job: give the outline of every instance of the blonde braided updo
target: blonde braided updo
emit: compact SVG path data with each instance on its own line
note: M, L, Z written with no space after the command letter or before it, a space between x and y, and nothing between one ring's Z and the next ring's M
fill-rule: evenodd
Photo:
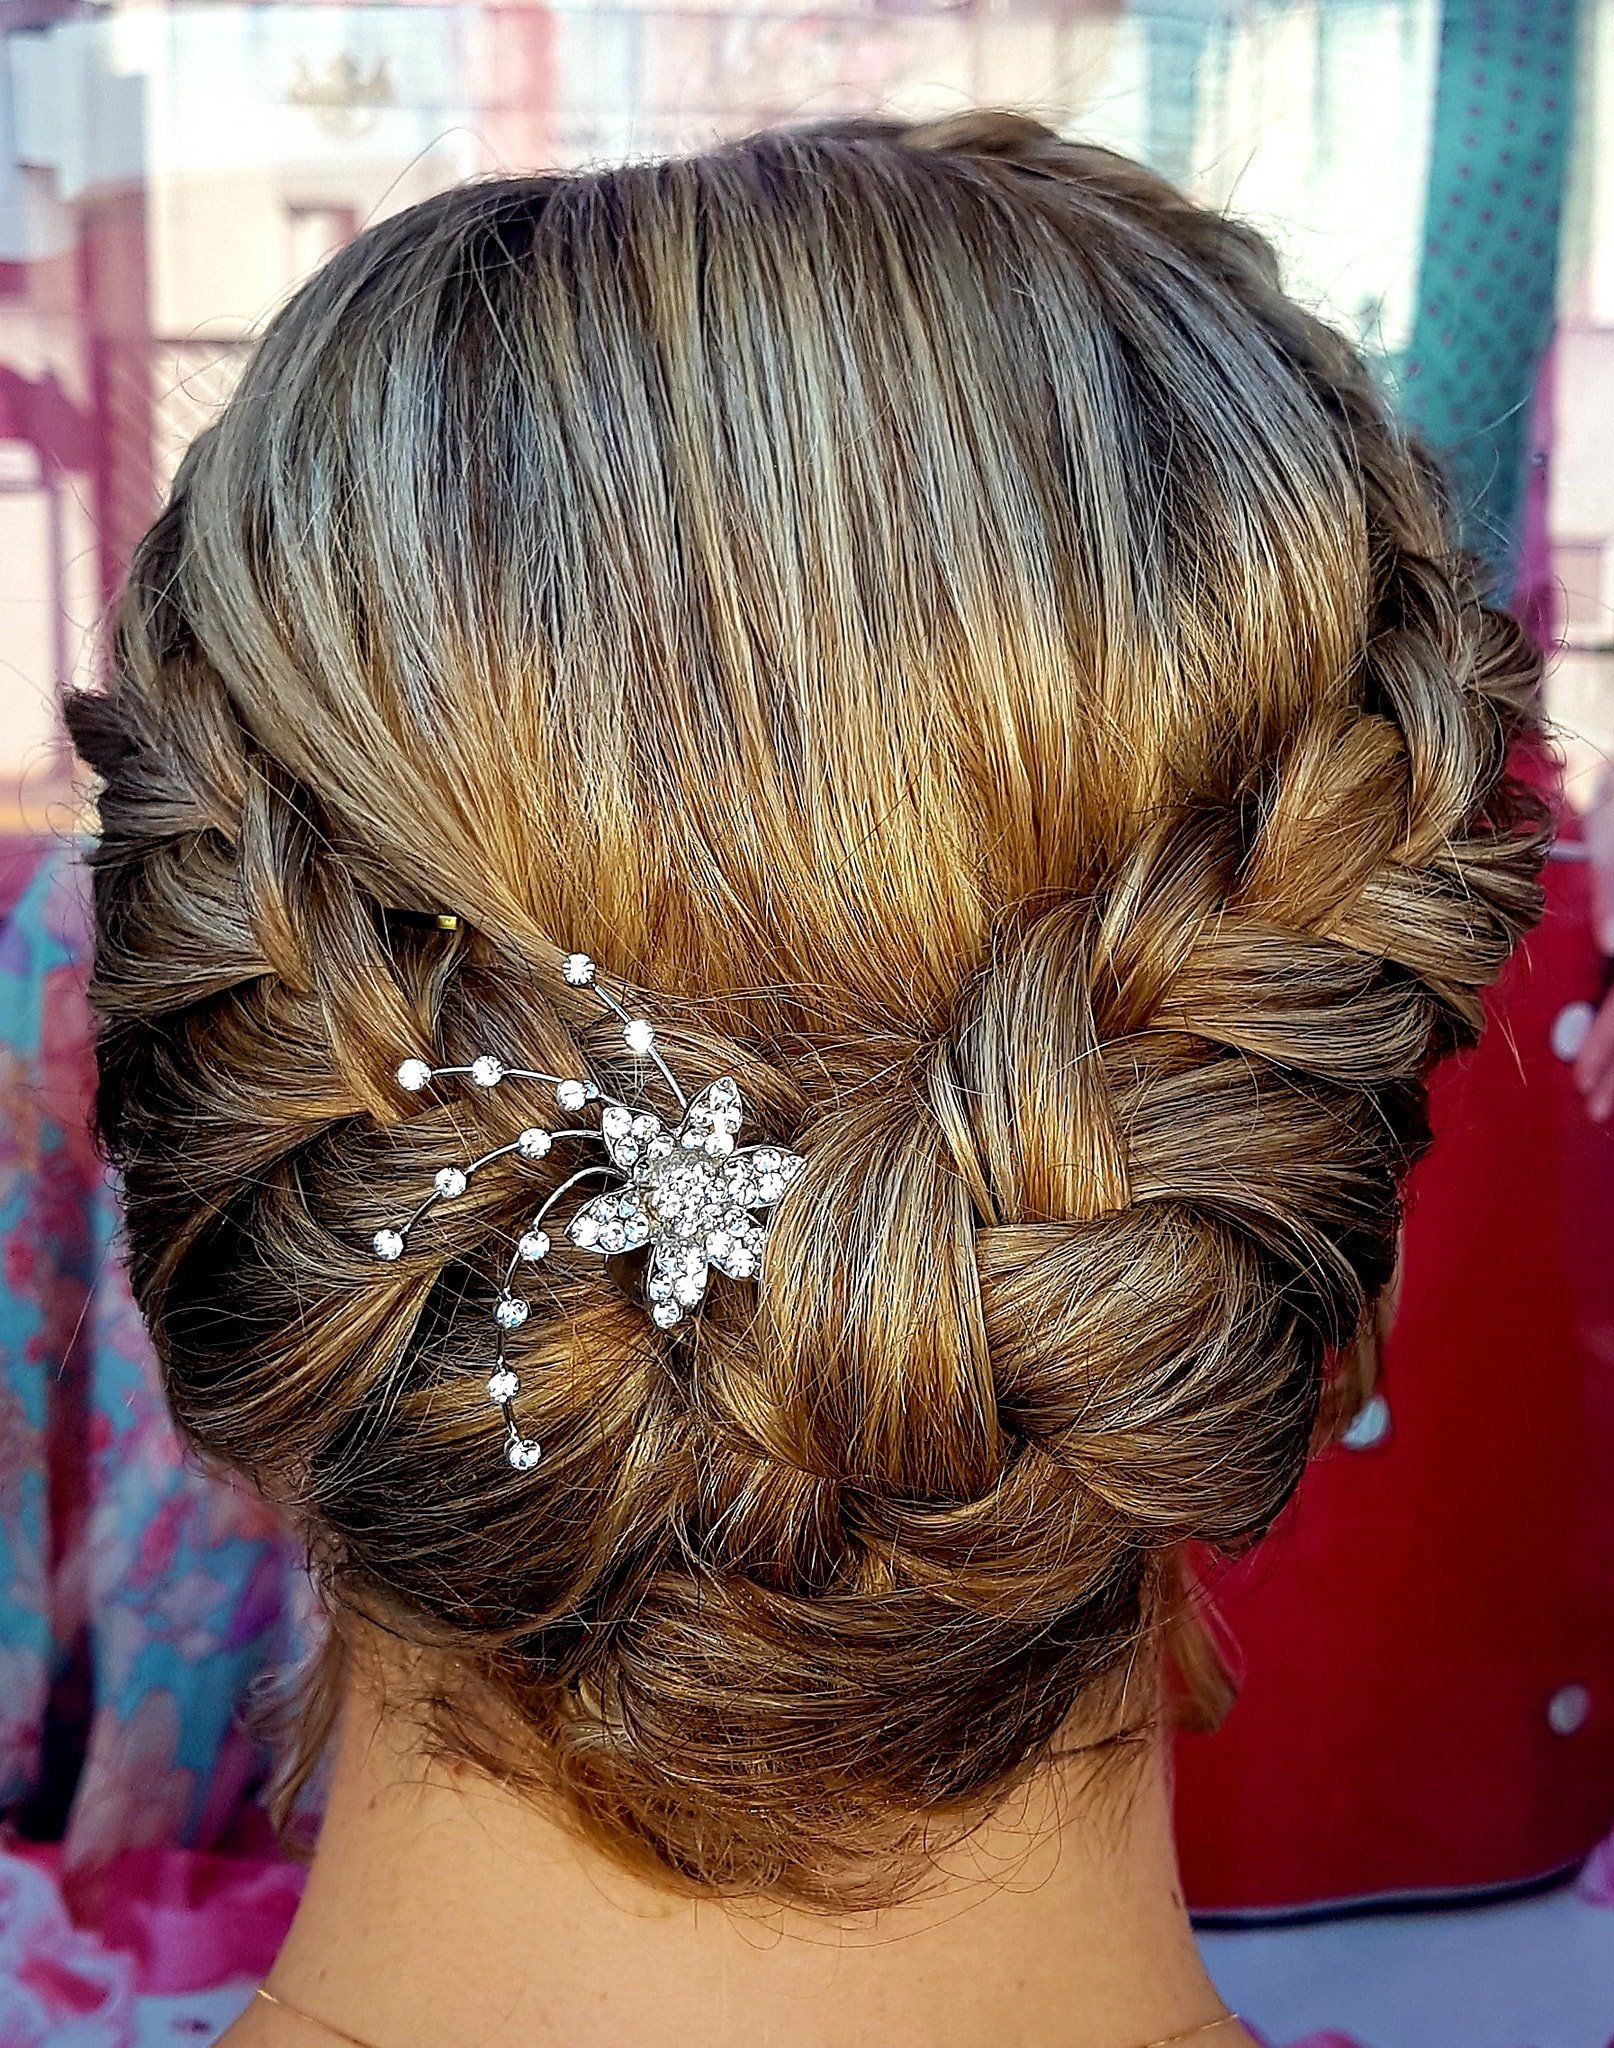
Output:
M1480 997L1535 914L1542 829L1505 765L1534 718L1535 655L1477 592L1423 463L1344 342L1281 295L1267 246L1129 163L1005 117L918 128L853 123L760 137L685 161L470 185L371 228L274 320L235 398L191 451L131 573L109 688L71 704L74 735L104 782L96 871L103 1132L126 1180L132 1270L180 1422L203 1451L263 1483L308 1533L338 1625L365 1614L452 1662L434 1739L547 1789L599 1839L693 1884L835 1904L893 1895L1062 1734L1116 1730L1115 1679L1174 1614L1185 1547L1247 1545L1289 1499L1393 1270L1401 1183L1424 1143L1427 1070L1480 1028ZM725 1072L809 1165L772 1222L759 1286L727 1285L670 1336L593 1261L553 1260L534 1315L510 1340L545 1461L525 1478L504 1463L483 1390L496 1262L545 1175L489 1173L379 1270L369 1243L489 1111L475 1100L400 1099L398 1059L512 1048L535 1066L613 1074L621 1037L552 972L559 945L583 945L642 998L693 1085Z

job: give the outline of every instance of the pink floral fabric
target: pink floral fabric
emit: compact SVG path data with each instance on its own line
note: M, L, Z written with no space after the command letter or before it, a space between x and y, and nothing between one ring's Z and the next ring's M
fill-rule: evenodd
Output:
M270 1839L260 1800L268 1761L243 1714L256 1684L297 1660L313 1618L300 1552L257 1498L202 1474L178 1441L117 1251L115 1191L86 1126L95 1070L86 992L88 936L85 878L72 848L54 843L0 843L0 1821L7 1841L60 1844L50 1885L86 1925L110 1909L132 1851L185 1847L266 1852ZM47 1924L38 1882L7 1866L1 1909L12 1942L21 1926Z

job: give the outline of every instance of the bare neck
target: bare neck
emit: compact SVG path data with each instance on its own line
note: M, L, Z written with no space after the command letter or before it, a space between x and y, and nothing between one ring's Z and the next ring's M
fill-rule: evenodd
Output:
M474 1776L424 1762L397 1720L355 1695L345 1711L325 1825L303 1905L268 1983L286 2006L256 2001L225 2038L227 2048L331 2048L331 2028L383 2048L853 2048L1136 2048L1213 2018L1222 2010L1196 1953L1176 1876L1164 1749L1144 1751L1098 1793L1045 1776L951 1858L939 1887L922 1903L837 1921L770 1907L735 1909L674 1896L622 1873L516 1794ZM1252 2048L1250 2035L1233 2026L1204 2036L1204 2048Z

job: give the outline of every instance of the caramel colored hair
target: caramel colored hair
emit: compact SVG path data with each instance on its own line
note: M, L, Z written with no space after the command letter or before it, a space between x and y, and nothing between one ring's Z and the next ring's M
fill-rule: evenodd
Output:
M1509 743L1532 723L1537 660L1456 551L1432 476L1346 343L1284 296L1266 244L1127 161L1005 116L932 125L843 124L760 136L684 160L468 185L375 226L332 260L273 321L232 402L192 448L131 572L108 688L69 707L79 748L104 781L96 871L102 1130L126 1181L131 1265L178 1419L198 1447L284 1500L311 1542L336 1619L362 1614L443 1659L437 1742L540 1784L597 1839L695 1885L837 1905L902 1892L936 1839L987 1810L1159 1635L1190 1547L1248 1545L1289 1500L1394 1266L1401 1182L1424 1144L1427 1069L1480 1029L1481 994L1537 911L1541 828L1506 772ZM501 1258L559 1163L487 1172L380 1267L370 1236L411 1209L436 1165L554 1113L547 1098L402 1097L399 1058L501 1052L626 1083L619 1032L554 972L571 946L626 983L691 1086L732 1072L765 1129L809 1161L773 1222L759 1285L715 1284L695 1321L663 1334L610 1269L559 1253L511 1350L543 1464L512 1473L484 1387Z

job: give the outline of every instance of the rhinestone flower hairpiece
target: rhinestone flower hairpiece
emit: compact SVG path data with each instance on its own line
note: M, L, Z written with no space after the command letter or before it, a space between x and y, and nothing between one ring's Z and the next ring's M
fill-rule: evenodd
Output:
M592 1080L542 1072L483 1054L462 1066L434 1066L419 1057L403 1060L395 1078L411 1094L450 1078L490 1092L507 1080L551 1086L558 1109L572 1117L589 1116L597 1104L599 1121L523 1128L509 1141L471 1160L438 1168L429 1193L405 1222L376 1231L371 1248L383 1263L402 1258L411 1232L436 1205L463 1197L474 1175L501 1159L539 1163L563 1140L598 1144L606 1158L577 1168L547 1194L515 1242L494 1307L494 1360L486 1391L505 1420L507 1460L519 1471L532 1470L542 1456L539 1442L521 1433L515 1410L521 1381L507 1359L508 1336L527 1322L532 1304L516 1285L523 1268L543 1265L554 1249L546 1223L563 1197L592 1177L603 1176L613 1184L578 1206L563 1229L572 1247L602 1259L648 1250L643 1289L655 1324L665 1330L676 1326L704 1297L712 1269L738 1281L757 1274L768 1216L805 1165L800 1155L776 1144L735 1145L746 1111L736 1082L724 1075L690 1100L660 1051L651 1022L631 1016L598 980L595 964L586 954L572 953L561 962L562 978L574 988L588 988L620 1022L628 1051L654 1064L680 1107L676 1124L601 1091Z

